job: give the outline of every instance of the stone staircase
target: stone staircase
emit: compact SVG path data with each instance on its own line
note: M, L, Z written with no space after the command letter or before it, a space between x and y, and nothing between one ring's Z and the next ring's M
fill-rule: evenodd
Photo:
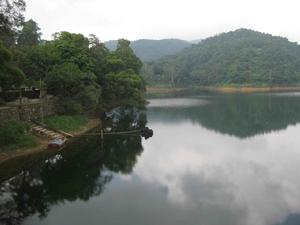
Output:
M50 130L46 128L33 123L31 123L31 128L34 134L35 132L36 134L41 136L46 137L49 139L53 140L54 139L60 138L64 139L66 137L63 134Z

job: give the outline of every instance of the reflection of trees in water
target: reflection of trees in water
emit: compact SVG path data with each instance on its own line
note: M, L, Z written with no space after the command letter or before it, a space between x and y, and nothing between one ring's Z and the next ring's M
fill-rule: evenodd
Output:
M0 194L0 224L20 224L22 220L30 215L38 213L40 217L46 216L51 206L60 202L66 201L74 201L78 199L86 201L93 196L100 195L103 191L106 184L110 182L113 176L113 172L118 173L130 173L137 161L137 156L141 154L143 150L141 142L141 137L137 135L129 135L123 136L105 136L102 144L99 137L93 137L71 143L66 149L61 152L61 158L56 160L55 157L37 170L30 172L26 172L9 181L2 184ZM125 120L119 120L117 127L126 127L123 123L133 123L128 114ZM145 126L145 120L141 120L138 125Z
M179 121L185 119L198 123L207 128L221 133L233 135L242 138L249 137L258 134L269 132L275 130L285 129L288 125L295 124L300 121L300 98L296 97L264 95L256 95L227 95L211 98L211 103L202 106L186 108L154 108L149 110L148 117L153 120L161 119L172 122Z
M38 212L40 216L44 216L48 211L48 204L45 202L41 180L31 177L26 171L9 182L5 182L1 187L0 196L0 224L10 225L19 224L22 222L23 218Z
M118 107L108 113L106 118L104 122L105 122L105 126L112 129L112 131L121 131L132 130L141 128L145 126L147 122L146 113L145 111L141 111L135 108Z
M275 225L299 225L300 223L300 214L294 213L290 214L286 219L285 217L285 220Z

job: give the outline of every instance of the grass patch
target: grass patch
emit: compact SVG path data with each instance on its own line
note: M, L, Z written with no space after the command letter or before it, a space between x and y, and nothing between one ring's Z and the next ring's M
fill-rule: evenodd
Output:
M67 132L74 132L78 131L84 126L88 123L88 118L84 116L80 115L75 116L59 115L53 115L55 116L50 116L45 118L44 123L50 127L55 129L60 130Z
M21 136L18 142L16 143L5 146L2 148L0 148L1 150L5 151L9 151L19 149L31 148L37 146L37 137L31 134L27 134L22 136Z
M31 134L29 132L29 124L25 122L15 121L10 121L5 123L0 126L0 151L15 150L15 149L24 148L28 148L33 147L37 145L37 138Z

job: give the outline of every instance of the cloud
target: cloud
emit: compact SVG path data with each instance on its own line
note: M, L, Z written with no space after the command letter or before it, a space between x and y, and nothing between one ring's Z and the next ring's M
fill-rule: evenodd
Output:
M175 130L173 125L167 123L151 122L151 128L155 129L155 134L151 140L143 143L145 150L142 157L132 173L149 186L165 187L168 191L168 200L176 206L180 205L184 208L192 209L196 208L209 207L211 211L227 208L233 213L239 215L237 212L248 212L241 217L237 216L246 225L257 224L255 225L275 224L288 216L290 212L298 212L300 208L298 200L300 196L299 190L300 186L300 181L294 178L300 176L298 168L299 162L298 144L293 135L300 132L300 126L291 126L286 130L278 132L273 132L263 135L259 135L246 139L241 139L207 130L199 126L187 121L177 124ZM202 219L210 220L215 217L206 214ZM189 131L187 134L178 130ZM182 140L175 143L174 140ZM209 224L217 224L210 222Z
M293 41L300 41L300 31L296 29L300 16L297 11L300 5L300 2L293 0L280 1L278 0L267 0L263 1L257 0L229 0L225 1L221 0L172 0L166 0L162 1L156 0L129 0L125 1L121 0L50 0L28 0L26 16L27 20L31 18L37 21L42 29L45 38L49 39L52 33L63 30L86 34L94 33L102 40L117 39L123 37L131 40L143 38L149 38L158 39L171 37L191 40L195 39L204 38L219 33L244 27L287 37Z

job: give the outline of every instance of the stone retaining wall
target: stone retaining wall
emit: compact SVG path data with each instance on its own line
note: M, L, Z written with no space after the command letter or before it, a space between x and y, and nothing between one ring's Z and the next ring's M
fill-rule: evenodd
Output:
M18 104L2 107L0 107L0 124L6 121L13 120L17 120L28 121L31 119L37 119L41 117L41 115L47 116L55 114L57 111L57 101L53 99L45 99L41 105L41 101L30 102L22 104Z

